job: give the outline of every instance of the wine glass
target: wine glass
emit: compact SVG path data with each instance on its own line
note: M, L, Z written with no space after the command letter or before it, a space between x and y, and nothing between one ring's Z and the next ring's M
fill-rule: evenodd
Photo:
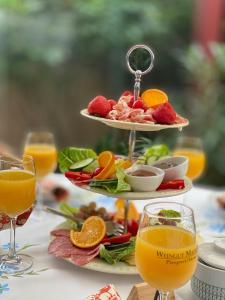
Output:
M192 209L182 204L173 202L155 202L145 206L141 219L136 240L135 259L137 268L142 278L150 285L158 290L160 295L160 300L166 300L170 291L177 289L184 285L193 276L197 262L197 252L196 233L194 217Z
M24 153L33 157L35 163L37 182L38 186L37 187L37 192L36 211L40 215L41 210L43 202L43 198L41 186L41 182L45 176L55 171L57 164L57 152L54 140L53 134L49 132L31 132L27 136L25 142Z
M25 154L21 160L5 156L0 156L0 213L6 214L10 219L10 223L11 227L10 232L10 245L8 255L0 255L0 271L8 274L12 274L25 271L31 267L33 263L30 256L23 254L17 254L15 247L15 232L17 216L25 212L32 206L35 199L35 183L36 183L34 162L32 157Z
M206 156L204 151L203 144L201 139L196 137L180 137L178 140L174 150L173 154L177 156L186 156L189 160L189 164L188 168L187 175L191 180L196 180L201 177L204 171L205 167L206 160Z

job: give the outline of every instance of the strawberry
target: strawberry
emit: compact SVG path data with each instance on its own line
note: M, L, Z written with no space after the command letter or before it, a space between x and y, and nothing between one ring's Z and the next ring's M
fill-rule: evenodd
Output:
M127 90L123 92L121 96L133 96L133 93L131 91Z
M143 101L139 98L137 101L133 102L132 108L137 109L135 108L140 109L138 108L144 109L144 105Z
M172 124L175 122L176 118L176 113L173 108L171 104L168 102L158 106L153 112L152 115L154 119L155 119L157 123L166 124Z
M111 110L111 105L108 101L104 96L98 95L100 96L97 96L89 103L88 108L88 113L94 115L96 115L102 117L106 117L106 116Z
M118 103L116 101L112 99L108 99L108 103L109 102L111 106L111 110L114 108L112 107Z
M130 99L129 103L128 101L128 105L131 109L134 103L134 97L133 95Z

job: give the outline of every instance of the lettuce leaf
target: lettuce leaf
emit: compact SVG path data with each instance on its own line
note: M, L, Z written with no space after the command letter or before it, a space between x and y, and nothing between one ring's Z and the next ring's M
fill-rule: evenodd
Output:
M146 150L144 154L144 156L148 158L148 157L155 156L159 158L160 157L169 155L170 152L168 146L165 144L161 144L159 145L155 145L147 149Z
M181 217L181 213L174 210L170 210L162 209L161 211L160 209L159 215L160 215L170 218L179 218Z
M110 192L115 193L117 193L126 191L130 191L131 189L130 185L126 182L125 183L125 179L126 173L125 175L124 168L123 170L120 166L116 166L116 176L118 180L117 186L115 190Z
M124 171L121 167L117 166L116 167L116 178L118 179L100 180L93 180L90 184L91 187L103 188L107 190L110 193L114 194L131 190L131 188L129 184L125 182L125 175Z
M160 145L155 145L146 149L143 155L139 156L137 162L137 163L142 164L149 164L149 165L160 159L164 158L170 155L170 151L167 145L165 144L158 144Z
M79 212L79 208L77 207L73 207L68 204L64 202L63 201L60 205L60 207L59 207L62 212L68 214L73 215L75 213Z
M110 264L114 264L122 260L126 257L134 253L135 247L135 238L131 238L130 243L125 245L121 244L121 247L119 247L113 250L109 250L103 245L100 246L100 258L106 261L106 262Z
M63 173L69 170L70 166L71 166L75 163L83 160L87 158L97 158L97 154L91 149L80 148L72 147L67 147L69 148L65 148L59 152L58 156L59 168L62 173Z
M60 211L61 211L66 214L70 215L74 215L72 214L79 212L79 208L70 206L69 204L62 202L64 203L61 203L59 207ZM79 226L78 226L79 224L75 221L73 221L69 219L66 220L66 221L68 228L72 229L77 230Z

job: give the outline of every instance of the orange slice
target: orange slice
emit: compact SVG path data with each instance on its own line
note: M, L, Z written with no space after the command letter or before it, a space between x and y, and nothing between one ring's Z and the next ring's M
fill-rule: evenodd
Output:
M110 151L104 151L100 153L98 157L99 166L104 169L99 173L99 174L94 177L96 179L104 179L111 178L113 173L115 173L115 168L114 161L115 163L115 158L114 154Z
M123 160L120 165L123 169L127 169L127 168L131 167L132 163L130 160Z
M125 200L120 198L118 198L115 203L116 209L117 210L115 216L116 219L119 220L124 219L125 207ZM140 217L140 215L137 210L135 204L132 202L129 203L128 214L128 220L134 220L138 221Z
M98 159L99 166L102 168L106 167L109 163L110 161L115 159L114 156L114 154L110 151L106 150L108 151L104 151L99 154Z
M168 102L168 97L166 93L158 89L148 89L142 93L141 97L146 107L147 106L148 108L152 107Z
M74 231L73 228L70 232L70 239L72 243L76 246L80 248L89 248L98 245L104 237L106 233L106 227L105 223L103 219L97 216L90 216L84 223L80 232Z

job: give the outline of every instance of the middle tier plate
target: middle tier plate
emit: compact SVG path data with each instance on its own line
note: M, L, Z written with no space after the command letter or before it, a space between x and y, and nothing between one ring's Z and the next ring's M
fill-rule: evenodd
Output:
M185 184L185 188L183 189L178 190L172 189L164 190L149 192L126 192L114 194L110 193L103 189L97 188L91 188L90 186L86 185L78 186L82 189L110 197L117 198L121 198L129 200L144 200L157 198L170 197L180 195L185 193L189 191L192 187L192 183L190 179L186 177L185 178L184 180Z

